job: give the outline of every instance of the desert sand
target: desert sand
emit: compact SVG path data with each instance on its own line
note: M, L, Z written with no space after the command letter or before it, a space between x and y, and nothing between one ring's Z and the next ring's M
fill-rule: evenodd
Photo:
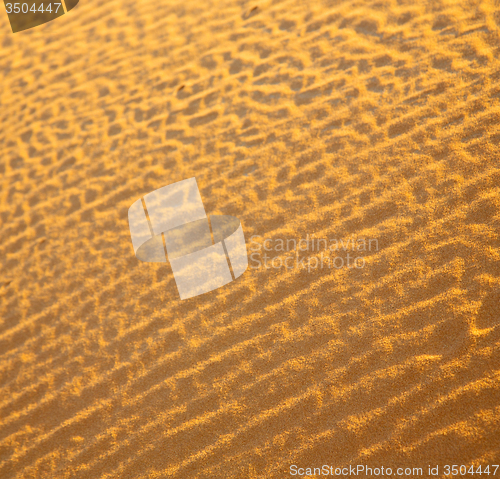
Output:
M0 14L0 478L290 478L290 466L424 467L439 465L441 478L446 464L483 466L500 463L500 5L494 1L340 1L92 1L82 0L76 8L56 21L12 35L5 11ZM169 264L140 263L134 256L127 221L128 207L137 199L158 187L196 176L207 214L230 214L241 220L249 248L282 238L373 238L379 247L363 254L363 268L249 268L238 280L212 292L181 302ZM290 253L272 251L274 259Z

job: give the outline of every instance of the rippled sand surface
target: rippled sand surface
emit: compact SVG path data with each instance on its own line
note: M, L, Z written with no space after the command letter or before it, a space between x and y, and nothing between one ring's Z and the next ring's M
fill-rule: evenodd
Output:
M0 478L288 478L290 466L366 464L375 467L500 464L500 5L493 1L184 1L83 1L69 14L45 25L12 35L5 11L0 16ZM169 265L140 263L133 254L127 222L127 209L136 199L157 188L195 175L208 214L231 214L241 219L249 248L252 235L271 238L373 238L379 249L364 253L365 268L249 269L241 278L214 292L181 302ZM283 260L288 252L272 252Z

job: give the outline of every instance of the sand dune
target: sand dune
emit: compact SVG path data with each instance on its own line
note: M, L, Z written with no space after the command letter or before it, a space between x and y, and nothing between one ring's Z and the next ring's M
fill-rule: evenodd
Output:
M91 2L82 0L72 12L48 24L12 35L6 14L0 15L0 182L0 478L288 478L290 466L351 465L422 467L451 464L500 464L500 125L500 5L493 1L323 1ZM156 188L195 176L208 214L229 214L241 219L249 247L270 238L370 238L378 240L378 250L363 252L364 268L250 268L241 278L211 293L181 302L169 266L139 262L133 254L126 213L133 201ZM271 257L284 259L288 252L272 251Z

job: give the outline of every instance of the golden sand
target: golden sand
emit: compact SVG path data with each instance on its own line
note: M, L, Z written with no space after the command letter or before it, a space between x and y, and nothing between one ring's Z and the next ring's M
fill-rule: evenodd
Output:
M331 466L412 467L434 465L466 465L500 464L500 48L500 3L493 1L298 1L82 1L72 12L48 24L12 35L6 13L0 14L0 226L0 478L290 478L290 466ZM195 176L208 214L231 214L241 219L249 247L252 234L264 238L377 238L379 249L365 254L365 268L253 269L221 289L181 302L171 270L166 265L141 263L133 255L126 212L133 201L156 188Z

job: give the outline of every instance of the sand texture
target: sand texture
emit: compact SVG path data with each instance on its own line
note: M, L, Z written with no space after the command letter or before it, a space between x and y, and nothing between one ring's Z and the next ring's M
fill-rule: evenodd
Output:
M429 0L327 1L98 1L82 0L69 14L45 25L12 35L5 11L0 19L0 478L132 478L286 478L292 464L304 466L366 464L375 467L500 464L500 2L492 1ZM181 302L169 264L144 264L133 256L126 211L135 200L161 186L195 176L208 214L233 215L241 220L248 245L253 234L264 238L375 238L380 248L364 254L365 268L253 269L221 289Z

